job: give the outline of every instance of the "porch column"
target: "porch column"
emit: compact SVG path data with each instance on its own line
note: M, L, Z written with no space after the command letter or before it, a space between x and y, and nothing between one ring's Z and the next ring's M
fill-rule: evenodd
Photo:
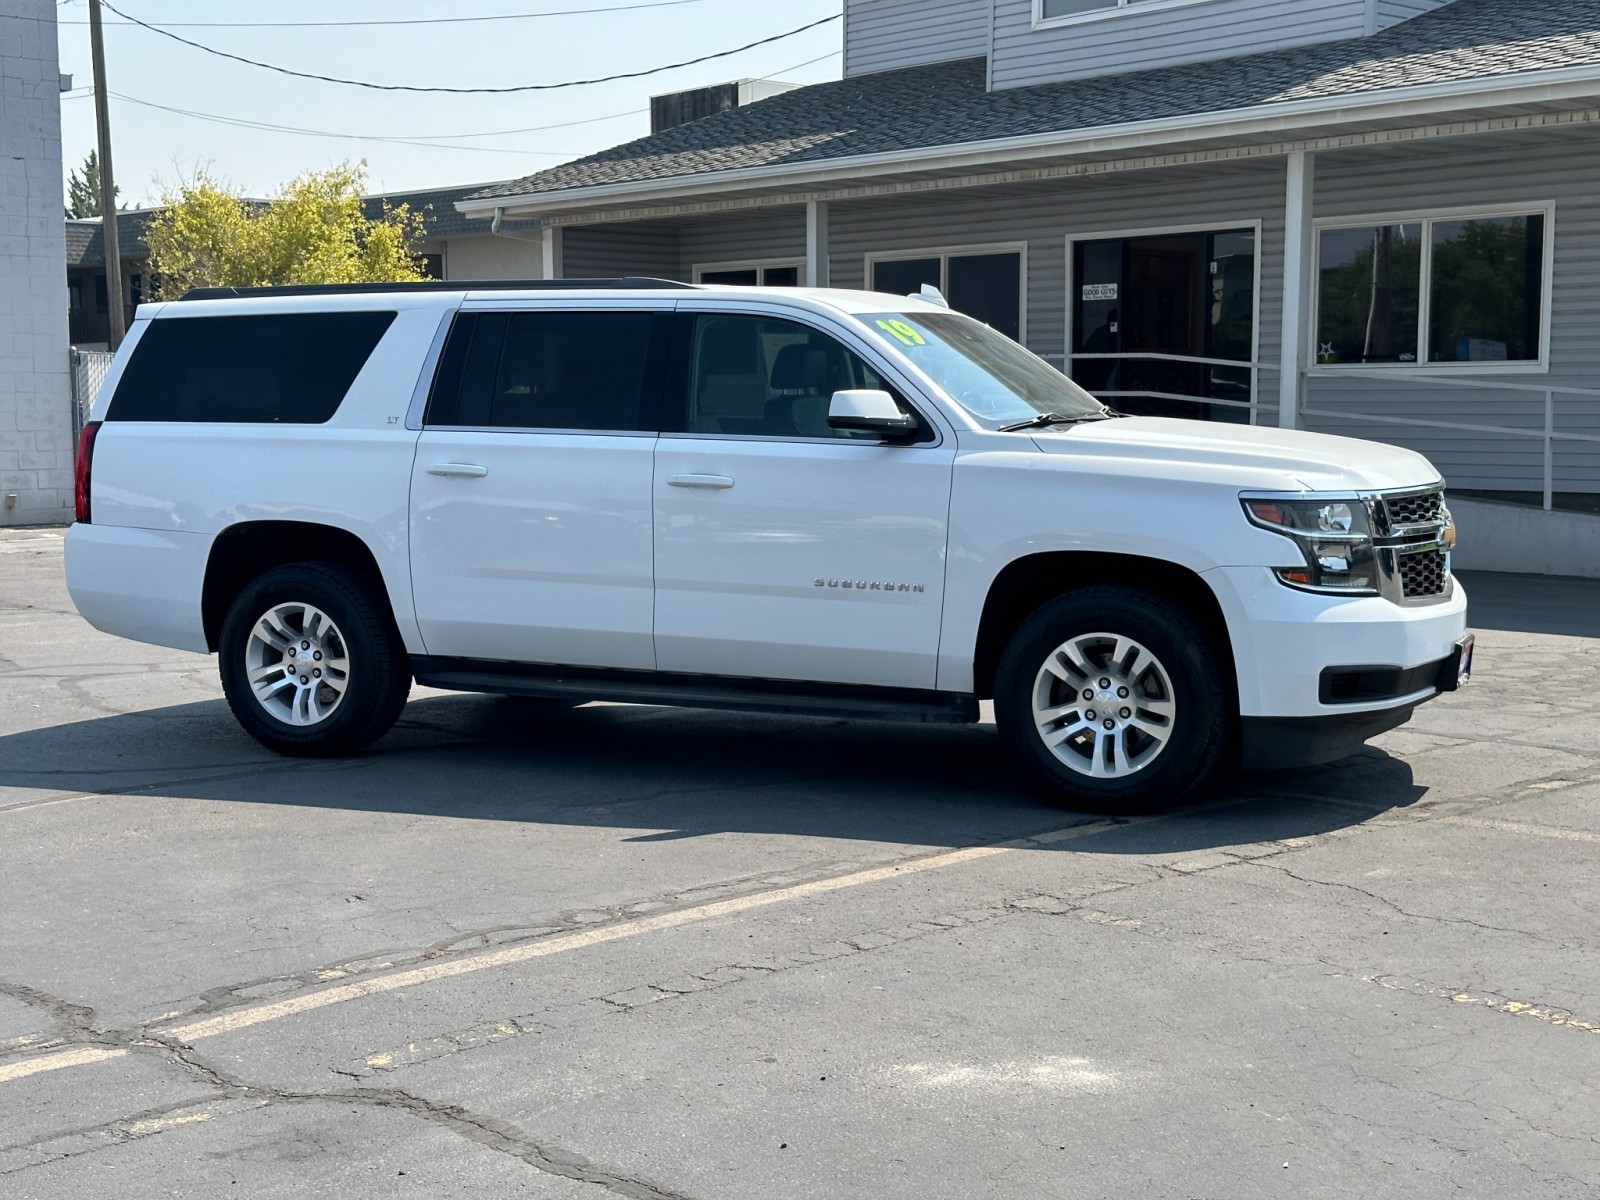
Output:
M1306 366L1311 302L1311 266L1313 259L1313 232L1314 156L1305 150L1288 153L1282 294L1278 424L1280 428L1296 428Z
M823 201L809 201L806 205L805 223L806 227L806 263L807 285L813 287L829 287L828 230L828 204Z
M546 225L540 231L542 266L542 278L548 280L564 278L563 248L563 228L558 226L554 227Z

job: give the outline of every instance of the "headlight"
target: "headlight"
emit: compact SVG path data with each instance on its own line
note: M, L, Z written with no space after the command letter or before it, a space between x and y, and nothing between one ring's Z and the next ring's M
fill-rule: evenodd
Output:
M1300 551L1303 564L1278 568L1276 574L1285 584L1310 590L1351 594L1377 594L1377 564L1365 505L1356 500L1297 497L1246 497L1241 501L1251 522L1291 539Z

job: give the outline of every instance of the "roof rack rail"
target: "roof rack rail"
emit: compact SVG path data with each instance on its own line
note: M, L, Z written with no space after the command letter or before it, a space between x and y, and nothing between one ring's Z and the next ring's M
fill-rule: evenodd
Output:
M619 289L636 290L692 289L697 285L673 280L633 276L627 277L592 279L453 281L429 280L416 282L309 284L251 287L200 287L192 289L179 298L183 301L249 297L374 294L407 290L438 291Z

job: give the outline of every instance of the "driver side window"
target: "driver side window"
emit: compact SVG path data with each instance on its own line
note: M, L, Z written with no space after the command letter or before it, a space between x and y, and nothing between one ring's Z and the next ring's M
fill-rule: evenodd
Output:
M877 441L876 434L830 428L826 419L834 391L857 389L890 390L882 378L860 356L823 333L786 319L743 315L701 314L695 318L692 342L687 432L765 437L814 438Z

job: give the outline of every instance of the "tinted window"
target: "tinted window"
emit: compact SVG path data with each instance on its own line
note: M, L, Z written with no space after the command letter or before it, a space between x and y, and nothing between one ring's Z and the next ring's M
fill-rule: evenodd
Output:
M478 428L566 429L655 432L654 388L645 387L657 320L655 314L636 312L525 312L464 314L455 322L441 366L438 386L427 419L429 424Z
M738 315L705 315L695 318L690 370L688 432L755 436L881 440L878 434L832 429L826 420L834 391L856 389L889 390L879 375L860 357L831 337L790 320Z
M1543 215L1436 221L1432 223L1431 319L1429 361L1530 361L1539 358L1543 241Z
M706 284L748 286L758 285L760 281L758 268L709 271L701 272L700 282Z
M948 262L948 300L952 308L972 316L1014 340L1021 336L1021 257L1017 252L963 256L951 256Z
M153 321L136 346L107 412L107 420L318 424L330 419L396 314L392 312L341 312L167 319Z
M924 284L940 287L941 283L941 258L932 258L888 261L879 261L873 265L872 290L897 296L916 295Z
M1318 363L1415 362L1418 357L1422 227L1418 222L1391 225L1323 230L1320 235L1320 265L1317 346Z

